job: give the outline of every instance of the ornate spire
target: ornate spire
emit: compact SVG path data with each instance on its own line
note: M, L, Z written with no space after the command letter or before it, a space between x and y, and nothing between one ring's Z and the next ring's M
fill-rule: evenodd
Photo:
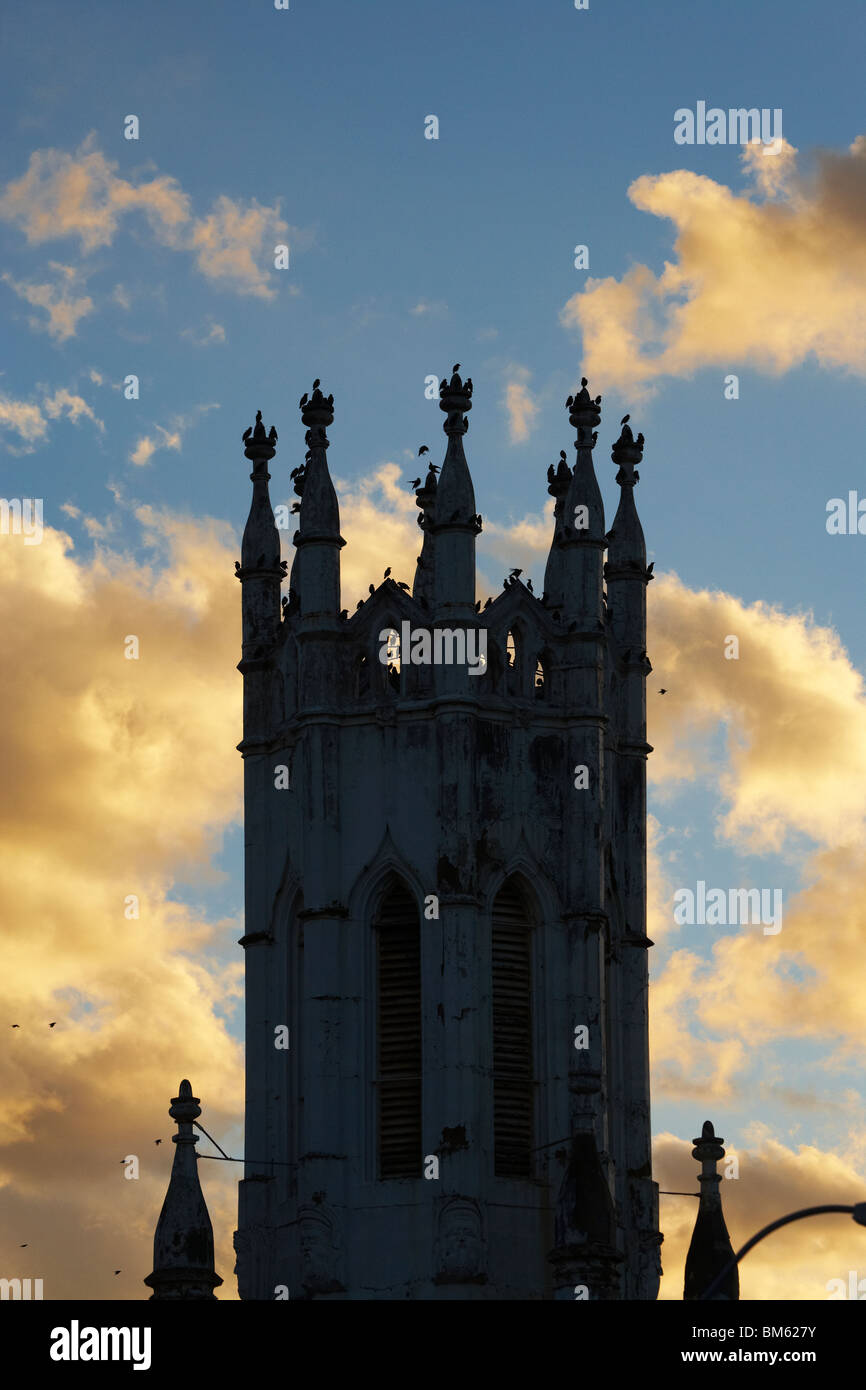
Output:
M444 616L469 617L474 613L475 593L475 538L481 528L481 521L476 512L474 491L462 441L468 427L467 415L472 406L473 387L471 379L461 380L457 363L449 380L443 379L440 385L440 409L446 414L443 427L449 443L435 490L435 507L429 525L435 538L435 606Z
M697 1300L734 1255L724 1218L719 1187L722 1179L715 1166L725 1156L724 1139L716 1136L711 1121L704 1121L700 1138L693 1139L692 1157L702 1163L699 1209L686 1261L685 1272L684 1300ZM714 1297L720 1300L739 1300L738 1270L735 1265Z
M169 1185L157 1225L154 1240L154 1270L144 1281L153 1290L152 1299L215 1300L213 1289L223 1282L214 1270L214 1251L212 1226L199 1182L195 1149L199 1137L193 1133L193 1122L201 1113L198 1098L194 1097L189 1080L181 1080L178 1096L173 1099L168 1113L177 1124L179 1132L172 1138L176 1147Z
M268 464L276 452L277 432L273 426L267 434L260 409L256 415L255 427L248 427L242 437L245 447L245 456L252 464L253 497L243 536L240 563L236 563L236 575L243 585L243 661L264 658L277 633L279 624L279 591L287 566L280 558L280 540L270 500Z
M555 1245L548 1257L554 1267L557 1289L565 1291L565 1297L573 1298L572 1286L586 1284L589 1299L593 1301L619 1297L619 1267L623 1259L616 1249L616 1217L610 1191L600 1160L594 1136L591 1132L577 1131L572 1138L567 1165L558 1193L555 1211Z
M582 378L580 391L566 400L570 423L576 430L576 460L573 470L569 470L563 453L557 470L548 469L549 491L556 498L554 535L545 573L544 587L549 599L548 606L561 609L591 628L600 623L602 608L602 553L604 546L604 515L602 498L593 466L592 451L596 444L601 412L601 396L590 398L586 378Z
M339 504L327 464L328 437L326 431L334 420L333 395L325 397L316 378L310 397L305 392L299 403L302 421L306 427L305 439L308 450L304 465L296 474L295 491L301 498L299 525L293 540L299 552L294 570L302 615L336 615L340 606L340 568L339 551L345 543L340 534Z
M644 437L641 432L635 440L626 415L623 419L621 435L612 447L611 458L618 467L616 481L621 488L620 502L611 530L608 535L608 572L618 569L637 570L644 576L646 566L646 547L643 533L634 502L634 488L639 480L637 466L642 460Z

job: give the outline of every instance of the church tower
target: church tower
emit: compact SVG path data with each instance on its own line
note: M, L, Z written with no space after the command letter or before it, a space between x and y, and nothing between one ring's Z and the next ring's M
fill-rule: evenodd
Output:
M476 603L475 541L482 528L464 449L473 386L456 372L439 386L447 448L415 490L423 539L412 586L388 577L350 614L340 608L341 513L326 459L335 406L316 384L300 402L308 452L293 474L300 504L288 596L279 599L285 568L267 486L277 435L260 421L244 435L254 493L237 572L242 585L246 882L246 1161L235 1241L242 1299L653 1299L660 1279L657 1188L651 1177L647 1023L646 848L646 585L652 577L633 497L644 440L625 424L612 452L621 500L609 535L593 461L601 402L583 386L567 403L577 457L547 470L556 519L541 597L514 571L494 602Z

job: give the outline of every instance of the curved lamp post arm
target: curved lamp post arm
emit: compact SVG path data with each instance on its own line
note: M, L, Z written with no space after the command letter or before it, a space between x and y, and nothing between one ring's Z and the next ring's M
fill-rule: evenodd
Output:
M842 1213L851 1214L855 1222L866 1226L866 1201L855 1205L826 1204L799 1210L780 1218L764 1227L746 1242L728 1263L722 1269L700 1297L700 1301L709 1300L720 1286L728 1275L751 1249L768 1235L786 1225L810 1216L831 1213Z

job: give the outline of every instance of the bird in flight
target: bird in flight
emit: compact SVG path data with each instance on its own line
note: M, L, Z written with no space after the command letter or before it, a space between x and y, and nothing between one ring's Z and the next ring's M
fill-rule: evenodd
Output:
M420 487L421 481L420 477L413 480L410 480L409 484L410 489L416 489Z
M666 689L662 688L657 692L661 695L668 693Z
M159 1145L162 1141L162 1139L158 1139L154 1140L155 1145Z
M423 445L419 448L418 453L419 458L430 451L427 445Z
M54 1028L52 1027L56 1026L56 1021L54 1021L49 1023L49 1028Z

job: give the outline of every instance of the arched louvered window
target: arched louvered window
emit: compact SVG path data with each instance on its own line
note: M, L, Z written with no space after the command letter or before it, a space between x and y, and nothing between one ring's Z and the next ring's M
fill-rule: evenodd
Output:
M533 1127L532 987L531 968L531 924L524 899L514 879L505 883L494 901L492 923L492 975L494 1130L494 1170L497 1177L526 1177L530 1176Z
M422 1170L422 1090L420 928L417 905L405 885L395 878L387 889L374 922L377 956L377 1085L379 1174L381 1178L420 1177Z

